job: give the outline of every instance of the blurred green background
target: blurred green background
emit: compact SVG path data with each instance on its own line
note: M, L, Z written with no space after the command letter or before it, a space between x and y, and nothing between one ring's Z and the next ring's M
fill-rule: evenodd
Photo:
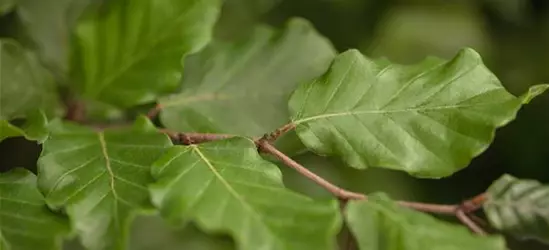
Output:
M350 48L357 48L370 57L386 57L397 63L414 63L429 55L450 59L462 47L472 47L482 55L487 66L497 75L508 90L517 95L523 93L529 86L549 81L549 1L542 0L298 0L226 0L221 17L216 28L216 39L233 39L245 34L256 23L266 23L279 27L290 17L299 16L310 20L321 33L329 38L340 52ZM549 183L549 110L549 95L544 95L523 108L514 122L498 131L493 145L482 155L474 159L469 167L449 178L438 180L419 180L394 171L375 169L359 171L344 167L342 162L309 154L298 156L297 160L329 180L355 191L368 192L383 191L398 199L444 203L456 203L482 192L504 172L523 178L530 178ZM26 8L18 16L13 11L0 16L0 36L16 38L30 47L39 49L43 59L54 72L62 72L65 66L61 60L67 53L66 39L84 5L98 0L19 0ZM235 249L229 237L205 235L192 225L174 230L153 215L138 218L132 227L131 250L166 250L179 249L202 250ZM40 150L35 144L16 138L0 143L0 169L22 166L33 169ZM291 170L281 166L288 187L315 197L330 197L328 194ZM518 241L510 239L510 248L525 250L549 249L549 246L532 241ZM79 249L78 244L74 241L67 243L66 249Z

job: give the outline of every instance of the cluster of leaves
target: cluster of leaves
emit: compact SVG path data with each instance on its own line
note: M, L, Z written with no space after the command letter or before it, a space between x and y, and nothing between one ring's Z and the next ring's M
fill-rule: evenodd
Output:
M251 35L236 41L212 40L212 32L221 8L221 0L115 0L92 8L78 20L71 35L65 73L56 77L40 62L49 61L44 51L25 48L15 40L0 39L0 139L23 136L42 145L37 174L18 168L0 174L0 249L59 249L62 240L75 234L87 249L126 249L128 225L137 213L158 213L171 224L179 226L191 220L206 232L225 232L233 237L238 248L243 250L270 249L336 249L336 238L345 220L362 250L403 249L506 249L502 236L481 237L470 233L465 227L442 221L423 213L400 206L384 194L374 194L366 200L349 201L342 214L338 199L317 200L284 188L280 171L274 163L258 153L254 139L288 124L296 128L281 137L275 145L291 156L309 150L318 154L340 156L350 168L378 167L399 170L420 178L442 178L457 172L488 147L497 129L514 119L520 107L547 89L548 85L536 85L519 98L509 94L472 49L463 49L450 61L430 57L415 65L397 65L386 60L372 59L355 50L340 53L305 20L292 18L281 31L265 26L256 27ZM549 241L549 188L537 182L504 176L490 187L484 209L494 228L517 235ZM101 129L60 119L64 109L58 94L59 83L68 88L80 101L90 105L99 104L124 110L143 104L157 103L160 125L156 126L146 117L138 116L132 126ZM175 145L162 130L235 135L228 139L189 145ZM2 1L1 12L14 8L24 19L29 20L28 1ZM12 121L20 119L26 121L21 125Z

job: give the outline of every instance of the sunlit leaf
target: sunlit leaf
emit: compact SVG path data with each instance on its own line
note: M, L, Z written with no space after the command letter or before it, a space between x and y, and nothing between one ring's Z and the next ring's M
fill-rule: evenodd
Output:
M221 0L170 0L160 1L138 0L121 0L119 1L107 1L104 6L81 21L77 27L71 63L73 82L77 85L84 96L123 107L131 106L155 100L158 94L171 92L179 85L183 56L196 51L203 47L210 39L213 26L220 8Z
M5 173L0 173L0 249L5 250L53 250L60 249L60 242L63 236L69 232L69 227L66 219L51 212L47 207L43 197L36 186L36 176L27 170L17 168Z
M208 232L229 232L234 238L239 250L269 250L282 249L287 250L318 249L332 250L335 246L335 238L340 226L340 218L337 200L317 201L284 188L279 170L271 163L262 159L258 154L253 141L242 138L231 139L189 146L178 146L167 152L153 167L152 172L157 181L150 186L153 203L159 207L162 215L172 223L177 224L186 220L193 220L203 229Z
M300 86L292 96L289 104L293 122L297 125L297 133L308 147L321 154L334 154L342 156L349 165L361 169L372 166L401 170L416 176L435 178L447 176L467 166L471 159L485 150L493 140L495 129L513 120L522 103L543 92L544 87L537 87L526 96L518 98L507 92L497 79L483 64L479 55L471 49L464 49L453 59L447 62L434 58L429 58L415 65L398 65L382 60L372 60L352 49L338 56L327 73L321 77Z
M234 43L216 42L200 53L189 58L186 64L181 92L160 100L162 111L160 115L162 123L168 128L181 131L215 132L249 136L260 136L288 123L287 99L299 83L320 75L326 70L334 56L335 52L329 41L317 33L309 23L302 19L293 19L287 25L284 31L277 32L270 28L261 26L256 29L252 36L242 42Z
M37 135L38 130L44 130L43 126L46 120L45 115L38 111L39 109L51 114L56 111L59 103L55 85L52 76L41 66L36 58L14 41L3 39L0 42L0 140L10 137L26 135L25 129L31 127L31 135L26 138L37 140L37 136L43 139L43 135ZM25 128L20 128L9 123L12 119L28 118Z
M39 187L45 195L47 203L54 208L62 208L66 210L84 246L90 249L125 249L127 237L127 227L134 213L152 208L146 186L153 180L150 174L150 166L164 151L171 143L167 137L157 132L153 125L145 119L140 119L132 128L97 131L71 124L54 123L50 124L52 132L44 144L42 155L39 159Z
M493 183L487 192L487 200L484 204L484 210L491 224L498 229L511 234L520 238L534 238L549 243L549 186L542 185L539 181L519 179L509 175L505 175Z
M346 209L346 218L350 228L357 241L360 250L464 250L506 250L505 242L502 236L479 236L469 232L466 227L451 224L437 219L427 214L401 207L384 195L376 194L369 197L368 201L350 201Z

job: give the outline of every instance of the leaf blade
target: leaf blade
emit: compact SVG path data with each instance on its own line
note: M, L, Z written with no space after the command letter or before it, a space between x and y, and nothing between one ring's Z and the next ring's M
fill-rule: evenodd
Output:
M43 151L39 159L39 187L45 193L46 200L50 206L66 210L84 246L90 249L124 249L126 245L127 229L128 224L135 213L144 211L152 208L146 186L153 180L150 176L150 166L163 152L171 143L167 137L157 132L153 125L146 119L140 119L132 129L120 130L109 130L97 132L80 126L69 124L54 124L50 126L51 134L44 144Z
M387 250L391 249L406 250L418 250L422 249L443 250L473 249L484 250L502 250L506 249L504 239L498 236L490 236L486 237L474 235L462 226L458 226L438 220L431 216L426 214L405 208L400 207L384 195L377 194L369 197L368 201L350 201L346 209L346 219L352 232L357 239L360 250Z
M189 219L194 221L206 231L228 231L235 239L240 249L302 249L306 248L323 249L333 249L340 222L337 202L333 200L322 202L316 202L308 198L286 190L282 185L280 173L274 165L260 158L252 141L242 138L234 138L226 140L185 147L175 147L157 162L153 168L153 175L158 181L150 186L154 205L159 207L162 215L174 224Z
M288 113L285 107L287 99L298 84L317 76L324 72L335 55L335 50L327 39L321 36L307 20L296 18L289 21L283 30L278 31L266 26L257 26L249 38L235 42L215 41L203 51L188 58L180 93L163 98L159 101L161 108L160 119L165 126L173 130L182 131L225 133L246 136L259 136L272 131L288 122Z
M72 52L72 75L76 80L81 91L86 97L122 107L127 107L148 102L155 100L157 96L174 90L178 85L181 72L181 58L202 48L210 39L213 26L220 8L221 1L217 0L165 1L152 3L146 0L122 1L109 2L106 6L106 14L99 10L83 21L78 26L74 40L75 46Z
M508 232L517 237L525 239L536 239L549 244L549 213L547 213L547 206L549 199L549 187L534 180L529 180L519 179L510 175L504 175L493 183L487 190L487 199L483 206L484 210L491 225L500 230Z
M9 172L0 174L0 242L2 249L11 250L26 250L37 249L52 250L59 249L62 237L69 233L69 226L67 220L49 211L42 195L36 187L36 176L27 170L16 168Z
M373 166L405 171L417 177L438 178L450 175L466 166L472 158L484 151L493 140L495 129L513 120L522 103L546 89L536 86L524 97L517 98L506 91L496 78L482 63L480 56L471 49L465 49L449 62L430 57L416 65L396 65L384 60L370 60L354 49L340 54L324 75L299 87L290 98L289 107L298 135L307 147L321 154L339 155L352 167L362 169Z

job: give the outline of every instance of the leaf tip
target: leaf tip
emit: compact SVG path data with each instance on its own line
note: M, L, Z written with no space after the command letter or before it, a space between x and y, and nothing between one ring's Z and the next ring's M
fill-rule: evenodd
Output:
M533 99L538 96L542 94L548 89L549 89L549 84L538 84L540 85L535 85L530 87L527 92L520 97L522 104L527 104Z

